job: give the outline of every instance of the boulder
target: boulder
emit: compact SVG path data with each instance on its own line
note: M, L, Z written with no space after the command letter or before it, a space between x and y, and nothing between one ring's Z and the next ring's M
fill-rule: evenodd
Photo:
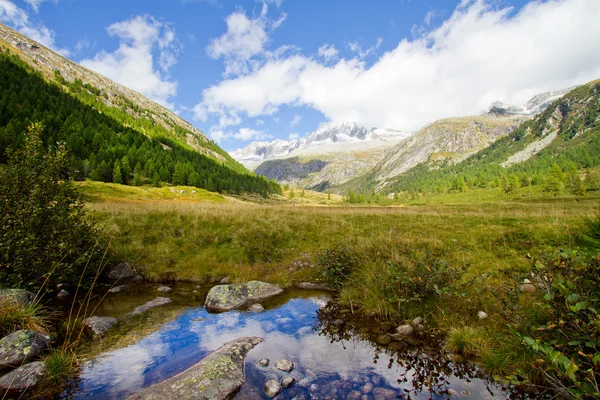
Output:
M21 304L25 305L29 304L33 302L36 296L35 294L29 291L22 289L0 289L0 301L11 299Z
M165 305L171 303L171 298L158 297L157 298L142 305L135 308L129 315L138 315L147 311L153 308Z
M296 381L296 379L292 376L286 376L288 377L284 377L281 381L281 385L282 387L287 389L291 387Z
M246 310L249 312L256 313L264 311L264 307L260 304L257 303L252 305Z
M111 280L126 279L132 278L138 275L133 267L131 267L129 263L125 262L121 262L109 270L107 274L107 278Z
M96 339L101 337L113 326L118 322L116 318L110 317L93 316L84 320L84 327L86 332L92 339Z
M264 387L265 395L270 398L274 397L280 393L282 388L281 387L280 383L276 380L272 379L265 382Z
M409 324L405 324L405 325L398 326L396 329L396 332L401 336L410 336L413 332L414 331L413 326Z
M287 372L291 372L294 368L294 363L289 360L284 360L286 359L282 360L279 360L275 365L276 368L282 371Z
M207 295L205 308L210 312L223 312L228 311L242 307L250 303L259 301L282 293L282 289L275 285L258 281L251 281L244 284L219 285L211 288Z
M173 290L169 287L165 286L160 286L162 287L157 288L157 291L166 293L171 291Z
M0 393L5 392L21 392L33 388L41 382L46 374L47 371L44 362L39 361L26 364L1 377L0 378Z
M50 336L41 334L37 332L29 330L19 330L7 336L0 340L0 367L13 366L18 366L38 355L43 350L51 343L52 339Z
M231 399L237 393L244 382L244 360L247 352L264 340L262 338L254 337L245 337L227 343L190 368L160 383L151 386L130 396L129 399L151 400L156 399L201 399L208 400Z

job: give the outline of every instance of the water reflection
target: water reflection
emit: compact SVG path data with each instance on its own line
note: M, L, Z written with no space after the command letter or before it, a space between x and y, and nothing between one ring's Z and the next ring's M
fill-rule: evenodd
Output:
M504 394L496 387L488 388L472 367L464 368L447 361L441 362L428 354L418 351L404 353L400 358L383 352L367 340L359 339L348 330L340 334L340 328L330 329L331 325L319 323L318 312L329 300L325 295L313 295L307 298L294 298L277 307L258 314L231 312L220 314L209 314L201 307L189 309L154 333L128 347L105 354L93 361L85 364L75 392L69 396L81 398L121 399L138 390L168 378L188 368L228 341L245 336L259 336L266 339L248 354L246 365L246 383L236 398L264 398L262 387L265 381L272 378L281 378L288 375L272 367L276 361L287 358L297 366L291 373L299 383L281 393L282 398L345 398L362 389L372 395L376 387L380 392L411 398L433 398L460 397L481 399ZM272 362L267 368L257 367L256 361L268 357Z

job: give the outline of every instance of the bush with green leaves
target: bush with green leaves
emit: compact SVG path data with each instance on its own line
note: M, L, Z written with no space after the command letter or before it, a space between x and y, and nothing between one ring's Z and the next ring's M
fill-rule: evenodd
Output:
M600 258L580 251L564 250L551 254L544 254L534 262L533 273L537 284L544 294L543 298L544 320L531 336L523 337L524 342L543 357L547 362L539 367L544 377L563 397L578 398L600 398Z
M81 276L95 273L103 253L103 246L98 242L99 233L95 226L86 218L81 197L69 177L69 160L64 144L57 144L46 151L41 142L42 124L34 124L29 127L23 148L15 151L8 151L8 164L0 167L0 286L37 289L45 282L47 286L58 283L77 284Z
M361 261L357 254L352 247L339 244L332 248L326 250L319 256L318 265L322 271L323 277L330 287L337 290L341 289L345 282L349 280L352 273L355 270L361 265Z

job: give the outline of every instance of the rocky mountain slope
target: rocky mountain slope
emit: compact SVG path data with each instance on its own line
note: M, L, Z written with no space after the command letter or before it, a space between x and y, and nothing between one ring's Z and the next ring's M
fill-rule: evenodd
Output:
M63 81L68 84L78 80L98 90L95 99L106 106L123 110L131 117L130 124L143 130L145 123L163 128L161 133L178 143L184 145L236 169L241 170L239 165L224 151L211 141L200 131L176 114L138 93L76 63L71 61L38 43L0 23L0 45L8 48L34 69L40 72L47 81Z
M502 186L505 191L510 191L513 186L534 185L542 185L549 191L571 190L577 193L583 193L586 187L596 188L600 177L595 177L594 172L600 164L600 80L576 88L552 103L542 112L487 147L458 163L448 162L437 163L429 157L428 162L417 165L400 175L379 175L380 181L374 181L388 192L399 192L406 191L432 193L469 188Z
M576 87L569 88L557 91L539 94L535 96L523 105L513 105L500 102L493 102L488 109L483 112L483 114L512 115L535 115L545 110L550 104L564 96L566 94L575 89Z

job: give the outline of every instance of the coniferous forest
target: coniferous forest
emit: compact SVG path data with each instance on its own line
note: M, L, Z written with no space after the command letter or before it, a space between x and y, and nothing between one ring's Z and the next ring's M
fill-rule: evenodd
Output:
M52 146L57 142L65 142L71 158L71 165L75 180L90 180L133 185L148 183L158 186L164 183L193 186L216 192L240 193L245 192L257 193L265 196L271 193L278 193L282 190L276 182L232 168L182 145L163 135L147 136L136 129L116 120L64 90L55 84L46 82L41 75L26 64L18 57L0 51L0 163L5 163L7 159L6 149L22 147L25 132L31 123L43 123L42 139L46 147ZM76 80L69 84L65 83L70 91L78 94L98 95L98 89Z

